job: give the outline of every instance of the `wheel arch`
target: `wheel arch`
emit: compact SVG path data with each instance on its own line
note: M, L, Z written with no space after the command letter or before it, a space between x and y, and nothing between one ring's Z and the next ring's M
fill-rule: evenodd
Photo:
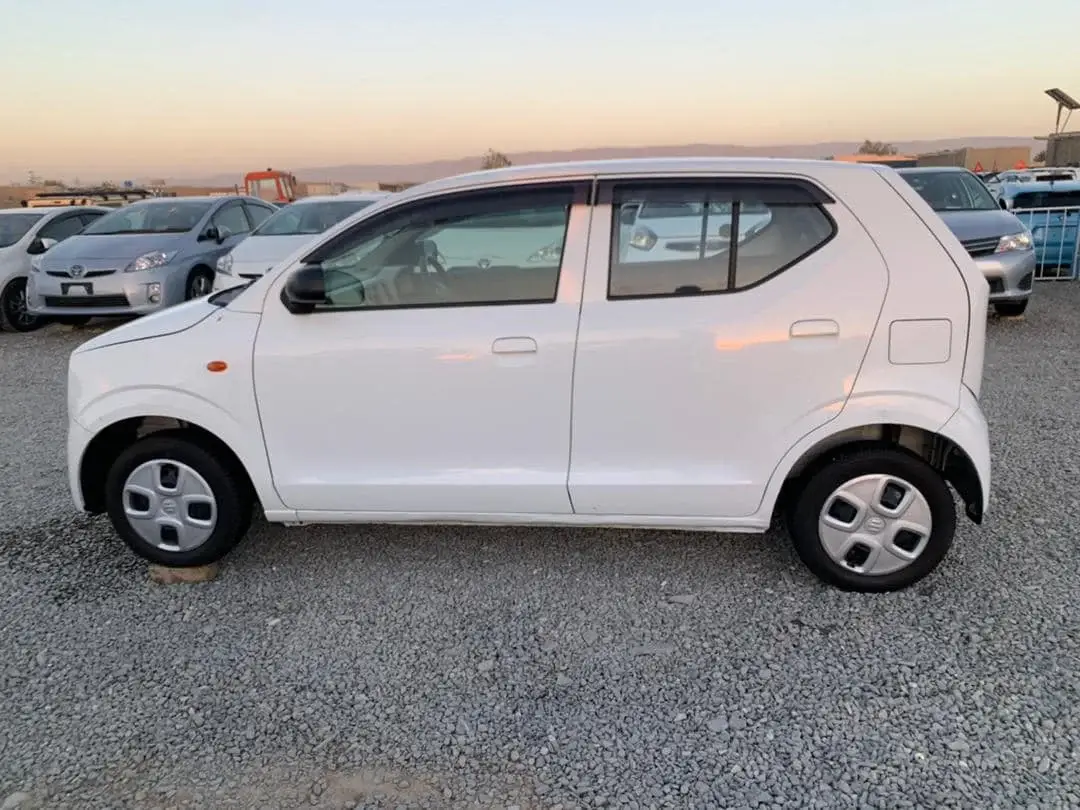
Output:
M894 423L879 423L849 428L820 439L798 457L785 476L774 505L773 513L786 509L794 495L805 481L821 468L840 457L859 450L878 448L898 449L923 460L942 475L963 500L968 518L977 524L981 524L986 506L983 487L978 468L971 457L960 444L942 433L916 426Z
M87 445L79 462L78 480L85 511L94 514L105 513L105 483L109 469L120 453L137 441L148 436L166 433L189 441L207 450L228 466L247 489L253 499L261 503L262 499L246 466L234 450L213 432L193 422L173 417L153 416L138 416L120 419L99 431Z

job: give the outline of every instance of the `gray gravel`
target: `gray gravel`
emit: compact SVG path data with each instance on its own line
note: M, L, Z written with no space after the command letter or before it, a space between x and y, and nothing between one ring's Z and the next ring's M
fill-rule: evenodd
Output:
M71 514L63 473L63 379L67 353L83 336L54 329L28 336L0 335L0 475L0 801L23 808L570 807L1080 807L1080 617L1077 524L1080 519L1080 284L1045 284L1024 320L992 320L984 402L992 425L996 468L992 511L982 531L962 520L957 546L940 571L909 592L872 597L828 590L805 572L783 539L623 532L440 528L288 529L258 525L215 583L157 587L102 522Z

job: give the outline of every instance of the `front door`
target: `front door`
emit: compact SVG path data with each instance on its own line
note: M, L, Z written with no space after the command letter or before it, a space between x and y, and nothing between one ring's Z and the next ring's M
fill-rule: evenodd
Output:
M569 484L575 512L594 515L735 518L755 514L775 466L799 438L838 415L855 380L887 290L887 270L875 246L854 216L820 189L797 179L672 180L602 183L593 219L575 372L572 463ZM619 224L627 207L653 212L654 219L637 218L634 230ZM677 221L663 223L666 212Z
M566 514L571 511L567 490L572 371L590 214L584 187L566 184L408 202L365 218L304 258L323 269L328 301L309 314L290 314L279 298L288 270L269 288L255 347L254 374L259 410L275 486L286 505L303 513L386 513L428 515Z

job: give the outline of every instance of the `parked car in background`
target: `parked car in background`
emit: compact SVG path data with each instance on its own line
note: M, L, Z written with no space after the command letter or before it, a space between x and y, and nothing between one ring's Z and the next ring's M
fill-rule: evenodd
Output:
M728 249L735 217L731 201L710 202L705 206L678 201L655 200L635 205L624 206L621 210L620 223L627 237L619 242L623 249L622 262L653 262L663 259L677 259L690 254L702 258ZM747 203L740 206L738 216L739 241L744 243L761 233L771 221L771 211L763 203Z
M1080 181L1068 181L1032 183L1009 187L1008 192L1009 210L1031 230L1039 275L1049 277L1075 277L1080 269L1080 245L1077 240L1080 226Z
M975 262L990 286L990 303L1000 315L1016 316L1025 312L1032 293L1036 267L1036 258L1032 235L1024 223L1011 213L1000 208L981 180L968 170L958 167L924 167L896 170L941 217Z
M246 283L261 276L275 264L306 244L315 236L360 210L388 196L390 192L346 192L338 195L314 196L302 198L281 208L255 228L247 239L217 260L213 290L218 290Z
M68 468L77 507L109 515L119 535L138 555L174 567L218 561L246 534L255 502L272 522L537 524L765 532L779 509L801 557L818 576L843 588L876 591L905 587L933 571L951 546L957 524L951 482L974 522L981 522L990 487L989 433L978 400L983 372L988 286L935 211L889 168L835 162L716 158L606 161L515 167L447 178L408 189L343 221L256 280L121 326L78 346L68 364ZM705 214L713 201L769 209L769 225L743 250L737 239L709 257L690 251L643 262L623 262L622 208L683 201ZM527 246L551 244L553 221L564 246L558 255L531 262ZM445 264L449 245L465 257L505 255L504 264Z
M143 315L210 293L216 260L278 209L250 196L153 198L133 203L101 217L79 235L54 248L34 262L27 290L28 309L33 315L85 320L95 317Z
M27 308L26 288L32 261L56 245L81 231L89 224L111 210L105 207L89 206L66 206L68 207L0 209L0 328L23 332L32 331L44 325L48 321L30 313Z

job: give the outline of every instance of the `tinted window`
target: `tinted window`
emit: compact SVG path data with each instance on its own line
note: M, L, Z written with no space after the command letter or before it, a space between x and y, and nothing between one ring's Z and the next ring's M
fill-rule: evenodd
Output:
M88 225L103 216L104 212L88 211L90 212L84 212L79 215L83 222L84 226Z
M44 225L38 233L38 238L48 238L62 241L81 231L85 226L79 215L72 214L62 216Z
M553 302L556 296L563 243L573 197L573 189L560 188L518 192L507 191L455 201L412 205L358 225L308 261L319 261L324 271L328 304L323 308L464 306L468 305Z
M278 210L268 206L263 206L252 203L244 203L251 221L251 225L253 230L259 227L263 222Z
M1080 190L1063 190L1061 191L1036 191L1017 193L1013 199L1013 209L1068 207L1080 206Z
M796 186L789 189L775 184L758 188L750 181L733 186L660 187L636 188L629 186L615 188L609 291L611 299L705 294L732 291L752 286L795 264L828 241L835 234L833 221L805 190ZM650 218L640 216L628 227L622 209L636 206L643 212L664 210L670 216Z
M214 214L213 222L218 229L227 229L230 234L241 234L250 232L250 227L240 202L234 202L226 205Z
M30 213L23 213L12 213L0 214L0 248L12 245L19 241L44 214Z

